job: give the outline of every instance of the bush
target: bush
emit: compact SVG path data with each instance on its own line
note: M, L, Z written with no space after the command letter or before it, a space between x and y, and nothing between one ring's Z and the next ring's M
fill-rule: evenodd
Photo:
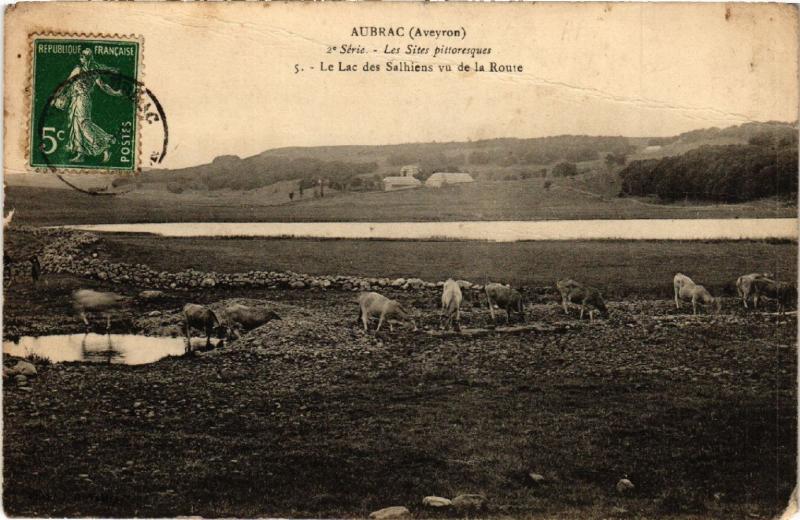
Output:
M167 190L171 193L176 194L180 194L184 191L183 187L179 184L175 182L172 182L167 184Z
M556 177L565 177L574 176L578 174L577 166L573 163L567 162L561 162L554 167L552 171L552 175Z

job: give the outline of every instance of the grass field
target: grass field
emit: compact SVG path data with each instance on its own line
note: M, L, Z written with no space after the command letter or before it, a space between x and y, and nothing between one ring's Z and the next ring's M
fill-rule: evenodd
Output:
M596 178L578 179L555 179L549 191L542 188L543 179L531 179L523 181L483 182L440 189L421 189L399 192L342 193L315 199L308 197L300 201L280 203L270 193L262 198L237 192L218 192L174 195L163 192L157 195L144 192L115 197L93 197L70 190L13 186L7 187L5 208L16 208L15 218L20 224L43 225L109 223L170 222L359 221L432 221L499 220L673 218L796 217L796 205L768 200L738 205L658 204L645 200L617 197L603 192Z
M98 252L114 262L143 263L160 270L173 271L190 268L222 272L244 272L252 270L289 270L312 274L335 274L374 277L417 277L430 281L444 280L450 277L481 283L501 280L517 285L540 287L553 285L558 278L571 277L601 288L610 296L649 296L670 297L672 289L672 278L676 272L683 272L712 290L732 296L736 293L733 283L739 275L750 272L774 271L781 280L794 280L797 276L797 244L749 241L731 242L659 241L589 241L567 242L554 241L507 243L445 241L441 242L373 241L350 240L169 238L146 235L106 234Z

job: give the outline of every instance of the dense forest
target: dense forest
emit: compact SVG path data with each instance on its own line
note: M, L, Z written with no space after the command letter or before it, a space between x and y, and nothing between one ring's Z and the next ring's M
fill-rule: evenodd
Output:
M685 199L704 200L733 203L747 201L770 196L789 197L796 196L798 181L798 132L790 127L775 127L753 134L748 140L748 144L736 145L706 145L679 155L660 159L633 161L619 173L622 182L621 195L657 196L661 199L669 201ZM706 138L709 130L692 132L696 136Z

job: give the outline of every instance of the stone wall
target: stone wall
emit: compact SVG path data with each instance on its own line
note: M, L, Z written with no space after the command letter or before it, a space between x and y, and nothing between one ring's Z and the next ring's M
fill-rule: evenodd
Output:
M293 272L255 271L240 273L228 273L206 272L190 269L178 272L156 271L143 264L111 263L86 250L102 239L96 234L63 229L31 228L24 231L34 234L45 245L39 254L43 272L72 274L80 277L133 285L141 288L156 289L189 289L201 287L244 287L300 290L304 289L358 291L386 288L415 291L440 288L444 282L427 282L417 278L370 278L336 275L312 275ZM11 266L15 276L29 276L30 266L26 259L21 259ZM480 291L483 286L459 280L462 289Z

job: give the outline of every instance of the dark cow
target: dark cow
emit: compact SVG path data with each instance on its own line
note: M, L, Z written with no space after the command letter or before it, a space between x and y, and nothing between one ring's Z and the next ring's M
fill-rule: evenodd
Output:
M564 312L568 315L568 303L573 303L581 305L580 319L582 320L586 309L590 306L589 313L590 321L594 320L594 309L598 310L603 317L607 318L609 314L604 301L602 295L598 289L584 285L572 279L563 279L556 282L556 287L561 296Z
M518 314L521 321L525 321L524 306L522 294L509 286L498 283L489 283L484 287L484 291L487 297L490 313L493 322L495 321L494 304L506 311L506 323L510 323L510 318L512 311Z
M242 304L234 304L225 308L222 314L223 325L227 327L236 338L240 336L240 330L248 331L256 328L272 320L282 320L274 311L263 308L250 307Z
M760 278L753 281L753 298L754 308L757 308L760 301L764 298L775 299L777 302L779 314L785 314L786 307L797 303L797 288L796 284L784 282L780 282L766 278Z
M183 311L184 317L185 333L187 341L186 350L187 353L192 351L190 333L190 328L195 328L202 331L206 334L206 348L211 346L210 337L216 333L218 339L223 339L225 335L225 328L221 323L216 314L210 309L202 305L190 303L184 306Z

